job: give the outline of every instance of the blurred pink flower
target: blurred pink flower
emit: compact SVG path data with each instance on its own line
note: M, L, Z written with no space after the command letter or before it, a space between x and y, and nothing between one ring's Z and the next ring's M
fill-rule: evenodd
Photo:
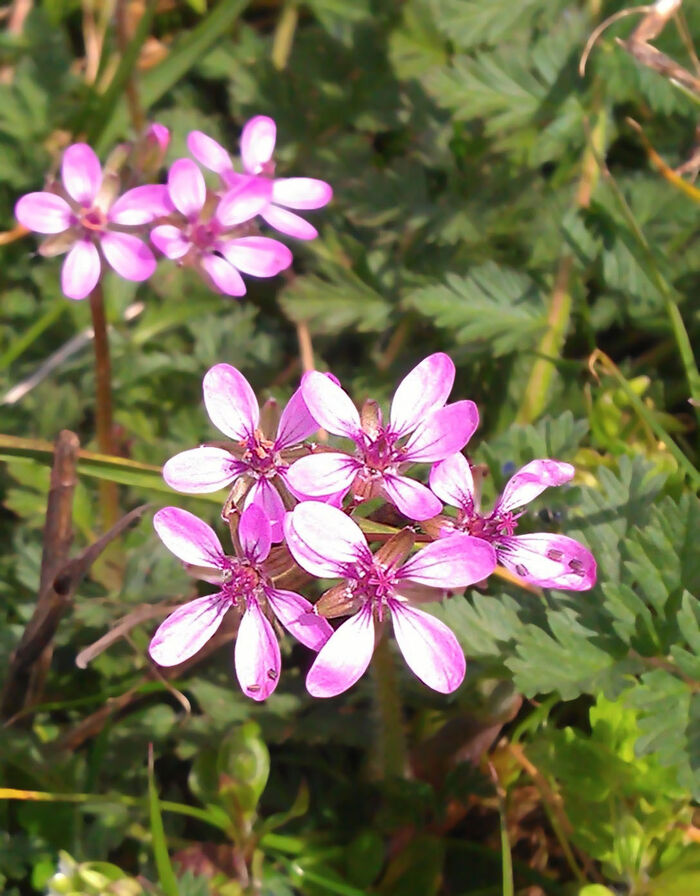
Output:
M574 467L567 463L546 459L533 460L516 472L506 485L492 512L487 515L479 511L470 464L462 454L456 454L433 466L430 477L430 487L445 503L458 509L457 520L444 519L440 533L450 537L457 530L487 540L495 549L498 563L534 585L577 591L590 589L596 582L596 562L590 551L571 537L552 533L513 534L517 526L518 510L538 496L548 487L562 485L574 476Z
M336 630L321 649L307 676L307 689L313 697L330 697L341 693L353 685L365 672L387 616L391 617L395 637L406 662L417 677L439 693L451 693L462 683L466 667L465 658L455 636L443 622L411 605L415 601L435 600L440 589L464 587L488 576L495 567L495 555L490 545L480 539L460 534L429 544L405 560L414 540L406 529L372 556L362 532L355 522L337 508L314 501L300 503L285 519L285 533L289 549L297 562L311 574L324 578L338 577L345 581L324 594L316 606L316 612L323 612L324 603L333 610L332 615L355 614Z
M204 522L189 512L173 507L165 507L154 515L154 526L164 545L187 565L197 568L201 578L220 585L220 590L210 595L198 598L180 607L167 617L157 630L150 643L149 654L161 667L178 665L196 654L217 631L226 613L232 608L241 615L234 654L236 674L243 693L258 701L266 699L276 688L281 670L281 660L278 641L268 616L270 611L288 631L302 643L314 650L319 650L333 631L328 622L313 613L313 606L298 593L275 589L264 567L271 547L269 522L261 509L253 505L243 511L238 530L240 553L234 557L225 555L216 533Z
M324 452L301 458L290 469L287 479L296 491L315 498L325 498L336 493L343 497L351 488L357 501L382 496L412 520L428 519L441 511L443 505L427 487L400 473L408 464L441 460L464 447L478 425L478 412L473 402L464 400L444 406L454 383L455 369L452 360L444 353L435 353L422 361L400 383L392 402L388 424L383 423L381 411L374 404L360 415L346 391L319 372L308 372L302 380L302 394L311 414L326 431L352 439L357 444L354 456L339 452Z
M240 296L246 294L246 287L239 271L257 277L271 277L290 266L293 256L288 248L276 240L259 236L232 237L230 231L253 218L267 203L267 191L254 181L243 182L229 190L212 210L208 201L206 184L198 166L190 159L179 159L169 169L167 190L172 206L185 218L181 224L161 224L152 230L151 239L155 246L170 259L190 262L202 270L218 290L227 295Z
M281 415L274 434L263 432L260 427L260 409L253 390L243 375L235 368L227 364L217 364L206 373L203 382L204 403L212 423L224 434L235 440L234 453L215 446L204 446L179 453L166 462L163 471L164 480L173 488L184 493L212 492L231 484L243 476L251 485L245 500L245 506L254 503L262 508L270 521L273 541L282 541L282 529L285 507L280 491L284 494L292 450L318 429L318 425L308 411L299 389L293 394Z
M189 134L187 142L190 152L203 166L218 173L227 188L237 187L252 180L265 190L269 202L258 213L273 228L287 235L306 240L315 238L318 234L317 230L303 218L288 209L313 210L324 206L331 200L333 193L330 184L318 179L302 177L284 178L274 178L275 165L272 158L276 140L276 125L273 119L266 116L256 116L245 124L241 137L241 159L245 174L236 172L229 154L219 143L200 131L194 131Z
M116 273L128 280L141 281L151 276L157 264L149 247L128 229L148 224L168 210L166 189L161 185L146 185L137 187L116 198L116 180L104 176L100 163L91 146L77 142L66 149L62 163L63 190L28 193L19 199L14 210L19 222L32 231L52 235L39 249L43 255L53 255L69 252L62 267L61 286L65 295L73 299L83 299L95 288L101 273L101 253Z

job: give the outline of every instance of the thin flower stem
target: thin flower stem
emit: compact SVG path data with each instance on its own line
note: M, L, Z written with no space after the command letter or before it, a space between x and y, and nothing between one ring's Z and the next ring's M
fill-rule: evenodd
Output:
M567 250L561 257L548 312L545 332L537 349L538 356L533 365L516 419L517 423L523 424L530 423L537 419L545 409L552 380L566 336L570 321L572 302L570 282L574 258ZM597 101L597 116L590 143L586 148L582 161L582 169L576 194L575 203L578 208L588 207L598 177L595 150L604 147L606 112L601 103Z
M408 752L404 733L400 699L398 689L394 661L386 636L382 636L376 646L371 664L375 684L374 697L378 735L378 765L382 778L400 777L406 778L408 770Z
M271 62L278 71L284 70L288 63L294 40L298 19L298 8L295 2L288 2L284 5L274 33L271 54ZM295 325L297 333L302 368L305 372L315 370L315 365L312 341L308 325L305 321L297 321Z
M94 336L93 340L95 361L96 391L96 418L97 440L100 453L107 455L115 455L112 433L112 413L111 370L108 337L101 285L98 283L90 295L90 306L92 317ZM117 486L112 480L101 480L99 486L100 504L103 528L107 529L115 524L119 516Z

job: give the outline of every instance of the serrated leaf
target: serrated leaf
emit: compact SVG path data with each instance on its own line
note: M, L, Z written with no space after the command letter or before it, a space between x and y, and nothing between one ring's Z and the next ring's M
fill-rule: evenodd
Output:
M418 312L439 328L447 329L459 344L473 344L498 356L517 349L521 350L535 344L546 323L546 311L542 295L534 282L526 274L488 262L471 270L465 278L448 272L444 284L431 285L412 291L404 300L404 305Z

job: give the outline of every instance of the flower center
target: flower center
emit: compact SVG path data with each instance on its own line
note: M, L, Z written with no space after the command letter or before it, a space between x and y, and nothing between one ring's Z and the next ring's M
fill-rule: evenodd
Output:
M80 217L80 224L87 230L95 232L100 232L105 229L107 222L106 216L98 207L92 207L83 211Z
M192 244L199 250L206 250L211 248L212 244L216 239L218 235L218 229L213 220L206 222L202 222L198 221L190 225L187 236Z
M401 460L403 449L395 445L397 436L381 427L376 437L372 438L363 432L363 443L359 446L367 472L371 474L382 473L390 467L395 467Z
M225 579L221 589L222 594L232 607L238 606L240 600L244 605L250 595L251 597L260 585L261 577L257 569L245 562L230 558L225 573Z
M240 444L244 451L242 458L243 462L247 464L251 473L256 476L270 478L276 474L278 470L287 466L281 459L273 441L265 438L261 430L257 429L249 439L241 441Z
M373 562L365 568L356 570L355 577L351 584L352 592L356 598L365 602L371 602L375 613L379 621L382 621L386 601L392 598L395 592L395 571L384 567L377 563Z
M503 536L512 536L517 528L517 520L519 515L511 512L495 512L488 516L484 516L475 513L459 515L458 528L469 534L491 542L496 541Z

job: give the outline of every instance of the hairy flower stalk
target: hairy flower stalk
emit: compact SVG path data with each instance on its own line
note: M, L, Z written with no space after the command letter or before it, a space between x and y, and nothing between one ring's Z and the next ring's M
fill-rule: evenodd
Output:
M413 534L407 529L400 532L373 555L361 530L353 520L333 506L307 501L299 504L285 519L285 533L288 547L296 561L311 574L324 578L339 578L343 581L326 592L315 605L316 613L327 616L353 615L336 630L321 649L307 676L307 689L313 697L330 697L340 694L358 681L369 665L377 638L382 636L387 621L391 619L395 637L406 662L417 677L439 693L451 693L462 683L466 667L464 655L453 633L438 619L415 607L415 603L435 600L448 588L461 588L487 577L495 567L495 555L491 546L482 540L465 534L456 534L428 545L407 559L413 545Z
M311 210L323 207L331 200L333 194L330 185L321 180L306 177L274 178L275 164L272 159L276 141L276 123L268 116L257 116L247 122L243 129L241 137L241 159L245 174L236 172L230 155L219 143L200 131L192 131L188 137L188 148L198 162L219 175L224 189L239 188L244 185L254 186L263 192L268 199L259 213L269 226L287 235L307 240L317 237L319 232L310 223L290 210Z
M39 252L47 257L68 252L62 268L61 289L68 298L82 300L91 293L100 278L103 258L120 276L133 281L142 281L151 276L157 264L150 249L137 235L138 231L168 210L166 189L161 184L137 186L117 198L119 181L115 174L104 173L96 155L88 144L78 143L67 147L62 160L62 186L57 184L53 190L26 194L16 203L15 216L24 226L38 233L51 235L40 247Z
M442 504L426 486L403 474L405 468L416 462L436 462L463 448L478 425L478 412L473 402L464 400L445 405L455 378L454 364L445 353L436 353L426 358L406 376L399 386L392 402L388 424L384 423L381 411L374 401L366 403L361 415L343 389L321 373L309 372L302 380L302 393L307 406L321 427L331 433L352 439L356 446L354 455L338 452L319 453L299 459L289 471L288 480L294 490L311 497L327 499L335 495L341 498L351 491L357 502L380 496L393 504L410 519L425 520L441 512Z
M278 641L269 617L273 616L299 641L314 650L319 650L331 635L332 629L326 620L313 613L313 606L298 593L275 588L266 563L271 549L270 525L263 511L251 504L241 515L237 535L240 546L233 557L226 555L216 534L207 524L189 512L172 507L163 508L154 516L154 527L165 546L187 565L196 568L199 578L219 585L219 591L194 600L175 610L159 627L150 643L149 652L153 660L161 666L178 665L196 654L218 630L227 612L232 609L240 618L234 654L234 662L237 678L244 693L256 701L264 700L275 690L281 673L281 659Z
M434 466L431 471L430 486L443 502L458 509L457 518L439 517L424 528L442 536L452 537L455 532L464 532L482 539L493 545L499 563L526 581L538 586L574 590L589 590L596 582L596 563L591 553L577 541L567 536L550 533L515 535L520 509L539 495L548 487L562 485L574 476L574 468L570 464L548 459L534 460L517 471L509 481L490 514L485 514L480 511L470 464L462 454L456 454Z
M298 495L288 488L288 466L304 449L300 444L319 428L307 409L299 389L293 394L281 415L273 433L261 419L261 412L253 390L243 375L235 367L220 363L208 371L203 380L204 403L212 423L235 442L227 449L215 446L204 446L179 453L166 462L163 471L164 480L173 488L184 493L207 493L235 484L235 493L232 497L232 504L259 505L270 521L273 541L282 541L282 523L286 509L294 504Z

